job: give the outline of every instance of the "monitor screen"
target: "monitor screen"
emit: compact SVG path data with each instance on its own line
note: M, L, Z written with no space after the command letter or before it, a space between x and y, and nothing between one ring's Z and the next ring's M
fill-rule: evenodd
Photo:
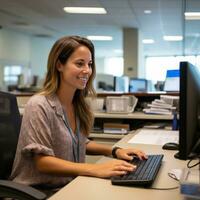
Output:
M180 65L180 89L179 116L179 153L174 156L178 158L185 160L200 154L200 98L200 68L197 67L187 62L181 62Z
M136 78L131 78L129 82L129 92L146 92L147 90L147 81L146 79Z
M97 92L106 91L114 91L114 76L109 74L105 74L97 73L94 81L94 88L95 88Z
M180 74L180 73L179 69L176 70L167 70L166 76L164 84L164 91L179 91Z
M118 92L122 92L127 93L129 92L129 77L125 76L115 76L114 79L114 90Z

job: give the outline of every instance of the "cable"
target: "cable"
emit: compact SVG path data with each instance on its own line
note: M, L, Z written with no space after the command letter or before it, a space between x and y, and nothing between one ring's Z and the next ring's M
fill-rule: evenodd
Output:
M169 171L168 175L169 177L177 181L179 181L179 179L174 173L170 173Z
M174 187L165 188L161 188L151 187L147 189L161 190L172 190L180 188L178 187L180 186L176 186ZM169 177L175 179L173 180L179 181L175 174L171 173L168 173Z
M200 185L200 157L198 154L198 156L188 161L187 166L189 169L199 165L199 169L198 167L199 173L199 183ZM197 161L198 162L192 165L189 164L197 158L199 158L199 160Z
M157 188L151 187L148 189L161 190L171 190L178 189L180 187L178 186L174 186L176 187L164 188Z
M189 160L187 164L188 169L189 168L192 168L198 165L200 166L200 159L199 157L199 161L196 163L192 165L190 165L191 162L195 160L195 158L190 160Z
M188 167L189 169L199 165L199 184L200 182L200 157L198 157L200 156L196 157L188 161L187 165L187 169ZM178 185L177 187L165 188L152 188L154 187L150 188L149 189L164 190L169 190L178 189L179 187ZM176 175L176 174L169 172L168 175L169 177L177 181L179 181L179 179ZM191 162L195 160L197 157L198 159L197 163L191 165Z

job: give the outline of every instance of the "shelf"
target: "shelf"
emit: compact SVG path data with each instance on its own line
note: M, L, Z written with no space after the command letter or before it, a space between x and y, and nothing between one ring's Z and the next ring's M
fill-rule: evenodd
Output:
M19 112L21 116L22 116L24 112L24 108L19 107Z
M169 95L178 96L179 94L179 92L170 92L160 91L144 92L133 92L129 93L117 92L112 91L110 92L106 91L108 92L100 92L102 93L98 92L97 95L98 97L102 97L111 96L111 95L113 96L128 95L133 95L137 97L159 97L161 95Z
M113 113L99 112L95 112L94 115L95 118L107 118L124 119L150 119L155 120L153 119L158 120L171 120L173 119L173 115L164 115L150 114L146 114L142 112L125 113Z
M99 133L90 133L89 138L96 138L111 139L121 139L126 135L120 134L113 134Z

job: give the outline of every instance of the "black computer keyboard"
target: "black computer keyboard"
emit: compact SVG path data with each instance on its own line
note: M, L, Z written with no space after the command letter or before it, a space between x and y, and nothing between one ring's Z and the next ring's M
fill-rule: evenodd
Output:
M140 160L139 158L135 157L134 158L130 163L131 163L137 166L136 170L134 171L121 176L117 176L111 177L111 180L112 184L117 185L136 185L140 186L144 185L144 186L152 184L156 176L162 162L163 156L164 155L161 154L157 155L148 155L148 159L146 160Z

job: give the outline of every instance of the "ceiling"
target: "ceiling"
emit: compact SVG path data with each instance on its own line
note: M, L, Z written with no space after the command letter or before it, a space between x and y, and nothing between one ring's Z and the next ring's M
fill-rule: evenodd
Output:
M179 55L191 54L193 55L200 54L200 48L198 44L200 41L200 21L188 21L184 22L183 15L183 10L185 7L187 11L200 11L200 0L189 0L183 5L184 0L33 0L0 0L0 24L3 28L17 31L32 35L34 37L49 37L50 40L54 40L63 35L80 35L84 36L91 35L108 35L113 37L113 41L99 41L94 42L96 50L96 54L98 57L105 56L121 56L123 52L122 38L123 34L123 28L138 28L142 40L143 39L155 39L155 44L144 44L143 47L145 56L156 56ZM77 14L69 14L64 12L62 8L66 6L73 6L104 7L107 11L107 15ZM172 42L167 42L163 40L163 35L184 35L184 41ZM143 10L151 10L152 14L145 14Z

